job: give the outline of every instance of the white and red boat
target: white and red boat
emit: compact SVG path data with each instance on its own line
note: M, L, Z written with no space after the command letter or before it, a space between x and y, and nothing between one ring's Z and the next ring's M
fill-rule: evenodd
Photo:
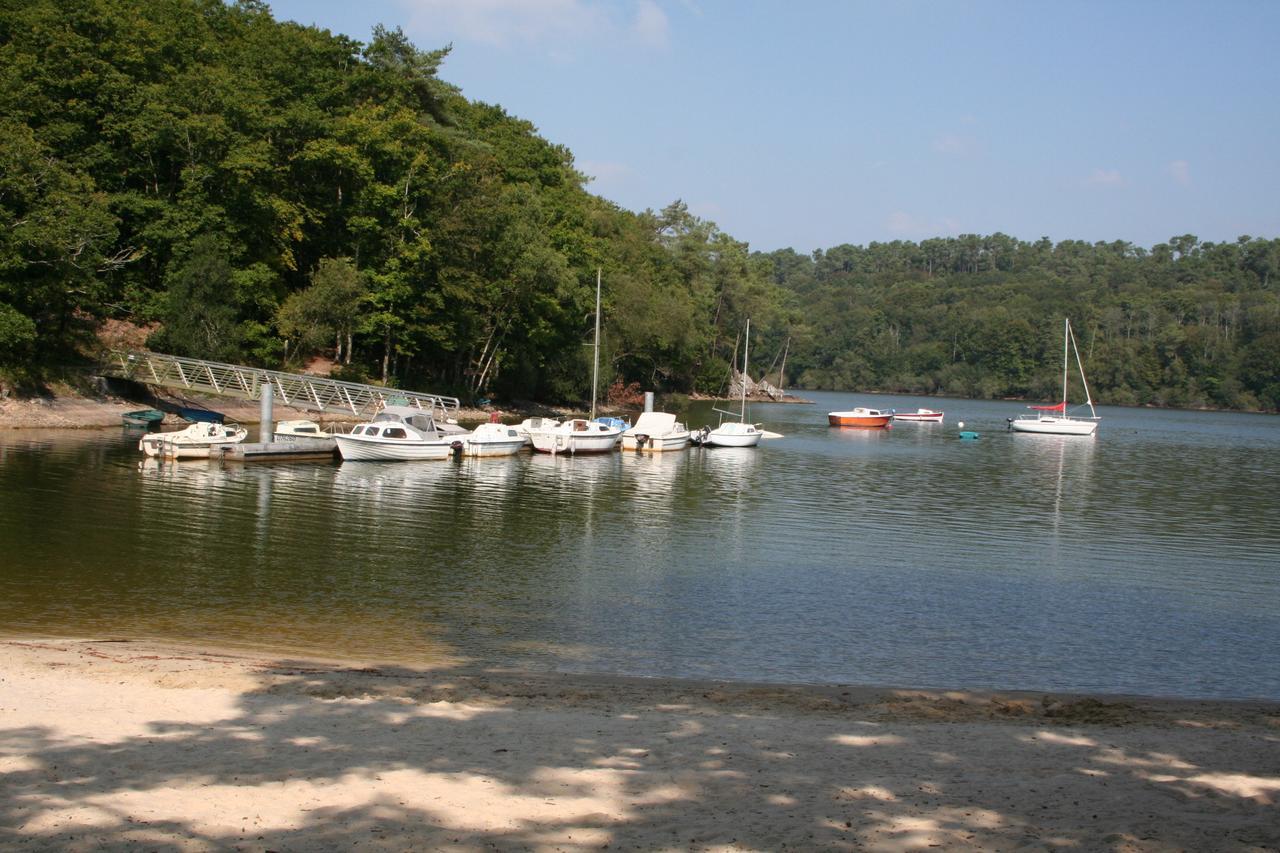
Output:
M871 428L876 429L888 427L895 416L892 411L857 407L851 410L828 413L829 426Z
M894 413L894 421L920 422L935 422L939 423L943 421L944 413L941 411L919 408L914 412Z

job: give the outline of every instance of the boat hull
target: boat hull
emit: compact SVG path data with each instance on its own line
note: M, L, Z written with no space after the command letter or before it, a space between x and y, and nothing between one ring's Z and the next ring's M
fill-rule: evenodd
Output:
M833 412L828 414L829 425L839 427L853 427L878 429L887 427L893 419L893 415L888 413Z
M609 453L615 448L620 434L616 432L609 434L586 434L580 435L554 431L552 432L530 432L530 438L534 450L539 452L580 454L585 453Z
M453 439L438 439L425 441L409 440L379 440L375 437L339 435L334 437L337 443L338 451L343 460L356 461L420 461L443 460L449 457L453 449Z
M122 414L122 420L125 426L133 426L146 427L163 420L165 416L160 410L149 409L129 412Z
M893 421L933 423L939 423L943 421L944 413L940 411L922 410L918 410L920 411L907 413L894 413L893 417Z
M522 436L516 439L463 439L463 454L470 457L498 457L514 455L520 451L525 445L525 438Z
M170 442L148 443L143 445L144 453L150 457L161 457L173 459L184 459L209 458L219 453L221 448L235 445L243 441L242 437L239 439L211 442L207 444L191 444Z
M708 446L727 447L754 447L758 445L761 437L759 432L748 434L718 434L713 430L708 434L703 443Z
M664 436L642 435L623 435L621 443L623 450L635 451L664 452L685 450L690 444L690 434L686 432L680 434Z
M1033 434L1067 435L1088 436L1094 435L1098 425L1096 421L1067 418L1019 418L1009 422L1011 431Z
M247 437L247 430L234 425L225 425L208 422L193 425L183 430L150 434L140 439L138 446L147 456L175 459L209 458L219 453L221 448L243 442Z

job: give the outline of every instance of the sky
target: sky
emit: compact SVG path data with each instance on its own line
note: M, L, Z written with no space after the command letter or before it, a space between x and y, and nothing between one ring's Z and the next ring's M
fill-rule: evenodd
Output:
M1222 2L890 0L269 0L274 16L368 41L375 24L401 28L420 50L453 46L439 74L470 99L498 105L535 125L543 138L569 148L592 191L630 210L661 209L676 200L761 252L790 247L803 253L839 245L1001 232L1023 240L1129 241L1145 248L1186 233L1213 242L1280 235L1280 50L1280 1L1248 0Z

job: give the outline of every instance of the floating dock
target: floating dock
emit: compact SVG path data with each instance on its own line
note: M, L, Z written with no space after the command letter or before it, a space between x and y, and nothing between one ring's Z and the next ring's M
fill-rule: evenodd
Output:
M333 459L336 453L336 441L331 438L298 438L288 441L282 441L232 444L221 448L221 456L223 460L243 462L260 461L285 461L315 459Z

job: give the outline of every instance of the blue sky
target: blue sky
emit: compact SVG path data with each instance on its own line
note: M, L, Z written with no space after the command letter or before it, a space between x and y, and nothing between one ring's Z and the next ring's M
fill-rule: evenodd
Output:
M440 75L472 99L496 104L536 125L542 136L573 151L580 170L594 177L591 190L631 210L658 209L677 199L756 250L793 247L803 253L840 244L1001 232L1023 239L1127 240L1146 247L1186 232L1211 241L1280 236L1280 58L1273 44L1280 27L1280 1L1224 2L991 2L891 0L431 0L271 0L274 15L367 41L375 23L401 27L421 50L454 45Z

